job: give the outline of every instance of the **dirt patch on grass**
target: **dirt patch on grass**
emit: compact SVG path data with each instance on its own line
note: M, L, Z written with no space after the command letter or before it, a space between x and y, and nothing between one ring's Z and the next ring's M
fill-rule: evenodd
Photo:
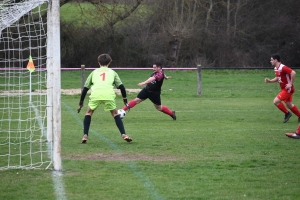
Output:
M101 154L93 154L75 155L71 155L63 156L64 159L77 160L94 160L113 161L161 161L174 161L178 159L174 157L162 156L151 156L140 154L124 154L120 153L110 154L103 154L99 153Z

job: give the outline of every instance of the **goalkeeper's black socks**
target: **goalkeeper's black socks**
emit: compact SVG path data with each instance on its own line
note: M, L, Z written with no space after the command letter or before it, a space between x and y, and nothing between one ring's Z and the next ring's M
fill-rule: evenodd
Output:
M83 122L84 130L84 134L88 135L89 130L91 121L91 116L89 115L85 115L84 121Z
M114 117L116 125L118 128L122 136L123 133L124 135L125 133L125 129L122 121L120 117L120 115L117 115Z

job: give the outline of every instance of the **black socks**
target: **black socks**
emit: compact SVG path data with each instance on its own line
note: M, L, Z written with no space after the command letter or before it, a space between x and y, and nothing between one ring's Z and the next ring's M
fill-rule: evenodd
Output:
M91 121L91 116L89 115L85 115L84 122L83 120L84 130L84 134L88 135L89 130Z
M118 128L122 136L123 133L124 135L125 133L125 129L122 121L120 117L120 115L117 115L114 117L116 125Z

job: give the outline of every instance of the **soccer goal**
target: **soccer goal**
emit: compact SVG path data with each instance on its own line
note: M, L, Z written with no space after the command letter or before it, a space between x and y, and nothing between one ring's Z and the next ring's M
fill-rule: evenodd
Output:
M50 169L61 170L61 160L60 149L61 139L60 77L60 39L59 16L59 0L3 0L0 3L0 170L9 169Z

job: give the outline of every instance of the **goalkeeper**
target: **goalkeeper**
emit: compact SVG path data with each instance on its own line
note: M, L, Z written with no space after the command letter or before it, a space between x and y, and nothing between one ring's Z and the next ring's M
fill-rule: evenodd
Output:
M126 135L124 126L117 109L115 99L116 95L114 90L114 86L120 90L123 98L124 104L127 105L127 101L126 92L125 88L116 72L108 67L112 61L110 55L106 54L102 54L98 57L98 61L100 68L95 69L88 77L85 83L84 87L82 91L78 109L78 114L83 106L85 97L89 89L91 89L91 93L89 97L88 110L87 108L86 114L83 121L84 131L81 143L87 143L89 130L92 116L94 112L100 104L104 104L104 110L109 111L114 119L117 126L121 134L122 138L128 142L130 142L133 140L127 135Z

